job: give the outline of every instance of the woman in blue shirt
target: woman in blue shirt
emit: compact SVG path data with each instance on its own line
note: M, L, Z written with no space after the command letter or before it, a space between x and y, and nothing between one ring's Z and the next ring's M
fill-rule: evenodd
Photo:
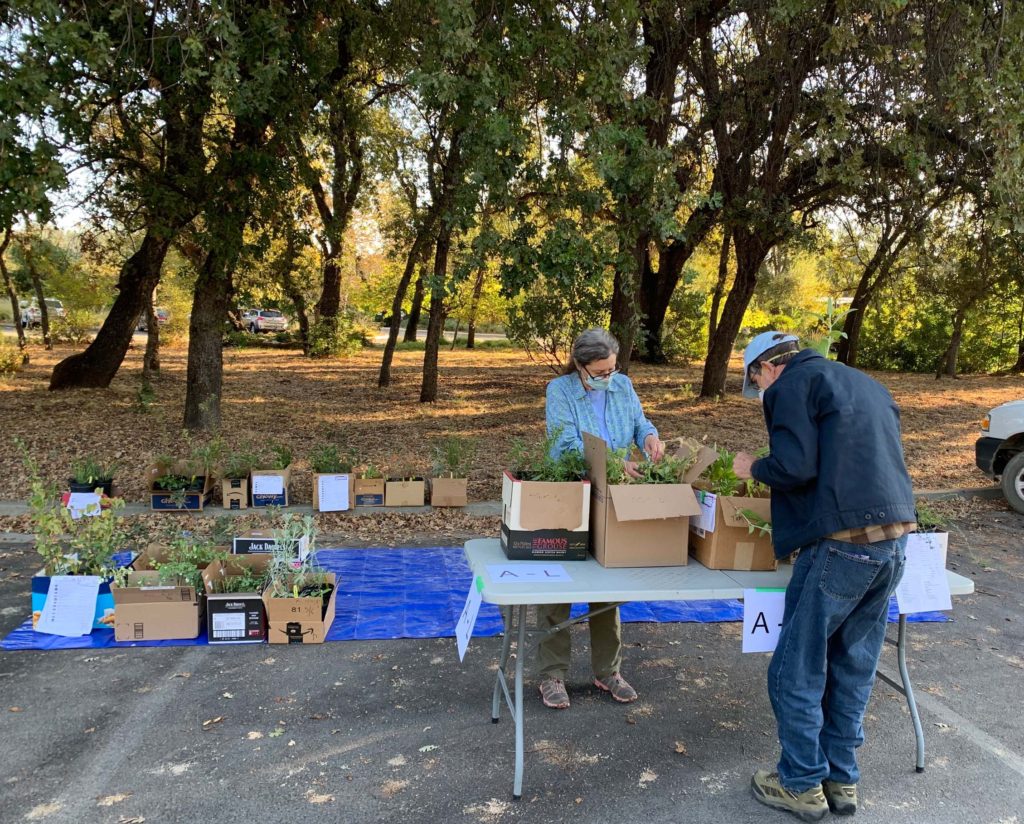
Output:
M549 434L558 433L551 454L556 457L566 451L583 449L582 433L586 432L599 436L613 449L627 448L634 444L655 461L662 459L665 450L656 429L644 415L638 398L629 379L617 370L618 341L604 329L591 329L581 334L573 344L570 362L565 373L548 384L546 395L546 425ZM621 675L621 626L617 607L590 617L591 655L595 685L621 703L636 701L637 694ZM569 699L565 685L571 654L570 632L565 629L544 638L538 646L541 697L546 707L568 709ZM568 620L571 604L538 606L538 624L543 631ZM637 477L635 462L626 462L626 473ZM590 604L592 611L606 605Z

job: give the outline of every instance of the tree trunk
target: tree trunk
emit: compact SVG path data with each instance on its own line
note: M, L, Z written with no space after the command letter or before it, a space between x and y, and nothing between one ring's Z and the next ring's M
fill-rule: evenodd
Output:
M147 330L147 340L143 363L143 378L144 382L150 381L154 374L160 371L159 351L160 343L159 325L154 306L155 289L147 298L145 310Z
M305 297L300 287L295 281L293 269L289 266L282 274L282 280L285 293L291 301L295 309L299 330L300 340L304 355L309 355L309 320Z
M391 382L391 367L400 329L401 317L401 309L412 275L422 256L430 237L433 220L428 220L420 229L406 260L406 264L392 303L391 321L388 338L385 346L378 378L378 387L384 387L389 386Z
M720 304L725 292L725 287L728 277L728 266L730 253L731 235L730 227L726 226L723 231L723 238L720 250L720 257L716 283L712 298L709 320L709 342L715 335L719 318Z
M409 314L406 321L406 326L403 340L406 342L415 342L418 338L418 327L420 319L424 297L425 285L425 280L422 270L415 284L414 294Z
M479 308L486 271L482 266L478 272L476 281L474 286L467 327L467 342L466 349L471 350L475 348L476 320Z
M1017 354L1017 359L1015 363L1009 370L1012 373L1019 373L1024 372L1024 301L1022 301L1021 310L1018 317L1018 331Z
M733 286L727 297L721 318L716 328L714 336L709 340L709 349L704 369L700 397L707 398L719 397L724 393L729 363L734 343L742 323L743 317L753 295L759 269L771 247L771 243L756 238L745 231L732 233L736 257L736 275Z
M45 295L35 256L34 239L26 234L22 248L40 313L40 323L45 349L52 350L52 340L51 336L48 309L45 300Z
M122 265L118 282L118 295L97 336L85 350L61 361L54 367L49 388L53 390L73 388L107 388L123 360L148 295L152 293L160 277L161 268L172 239L168 232L149 228L139 249Z
M953 332L948 346L940 359L936 373L936 380L941 379L944 375L953 378L957 377L957 368L958 354L962 339L966 310L958 309L954 315Z
M621 266L616 267L613 284L610 318L610 331L618 339L620 347L617 360L617 366L623 374L628 374L637 324L637 291L638 273L644 271L648 258L648 237L645 233L635 241L631 254L633 266L631 271L624 271ZM660 346L660 328L659 330L659 348Z
M8 226L5 230L3 239L0 243L0 270L11 305L12 313L12 319L18 339L19 348L22 353L23 363L28 364L25 333L20 321L20 306L15 288L6 265L4 255L11 241L12 229Z
M438 367L438 359L440 343L442 337L445 319L445 285L447 277L447 264L450 247L452 228L444 223L440 229L436 247L433 275L431 279L431 300L423 366L423 377L421 386L420 403L437 401Z
M458 335L461 327L461 319L457 319L455 329L453 335L453 339L451 344L450 351L454 351L456 347Z
M331 257L325 261L323 277L323 286L320 298L316 306L316 315L319 322L329 319L333 319L338 317L340 306L341 270L336 257Z

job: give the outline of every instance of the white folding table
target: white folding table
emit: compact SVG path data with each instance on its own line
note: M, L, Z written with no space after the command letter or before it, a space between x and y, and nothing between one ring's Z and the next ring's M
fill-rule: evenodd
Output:
M757 572L709 570L691 557L687 566L642 568L604 568L591 556L584 561L563 563L572 581L535 581L525 582L493 581L488 574L487 565L535 564L531 561L516 562L507 560L498 539L473 539L465 544L465 553L473 578L482 581L482 600L500 607L504 623L504 634L492 701L492 723L498 723L502 693L515 723L515 767L512 799L521 799L524 768L523 671L524 667L527 608L532 605L572 603L607 603L605 610L629 601L673 601L742 599L745 589L786 587L793 571L790 564L780 564L777 571ZM901 684L878 672L879 677L905 695L913 722L917 747L916 770L921 773L924 768L924 743L923 732L906 664L906 615L900 614L896 644ZM974 592L974 581L947 570L951 595L965 595ZM514 631L517 637L517 652L512 686L506 673ZM554 633L588 617L588 613L550 628L545 635Z

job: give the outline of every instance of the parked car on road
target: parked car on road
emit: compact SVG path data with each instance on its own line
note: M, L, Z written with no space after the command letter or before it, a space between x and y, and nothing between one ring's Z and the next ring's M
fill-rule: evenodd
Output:
M157 319L158 328L165 325L169 322L170 313L167 309L160 307L154 307L154 313ZM143 332L148 330L146 312L143 312L139 319L137 326L137 331Z
M1000 481L1003 493L1011 507L1024 514L1024 400L1016 400L1001 405L991 410L984 418L982 424L983 436L976 441L976 464L986 474Z
M21 301L21 324L23 328L28 328L41 325L41 311L37 301L34 298L31 302ZM66 312L61 301L53 298L44 298L50 320L66 317Z
M281 311L270 309L251 309L243 313L242 317L243 323L248 331L253 333L286 331L288 327L288 319Z

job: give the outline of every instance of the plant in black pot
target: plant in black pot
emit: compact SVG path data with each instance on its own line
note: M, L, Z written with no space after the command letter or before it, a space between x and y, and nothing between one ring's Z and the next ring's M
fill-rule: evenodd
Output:
M117 466L117 462L103 463L91 455L87 455L73 460L70 467L69 490L76 493L93 492L99 489L108 497L113 497L113 485L114 473Z

